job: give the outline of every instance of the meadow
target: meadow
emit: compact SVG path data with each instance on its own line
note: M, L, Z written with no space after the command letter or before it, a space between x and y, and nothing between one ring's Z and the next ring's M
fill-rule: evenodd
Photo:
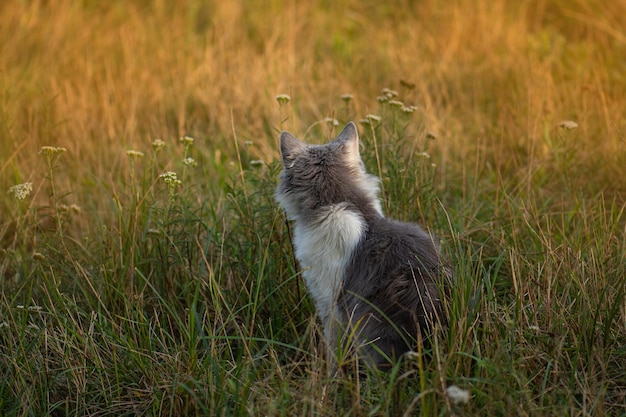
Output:
M12 0L0 2L0 362L0 416L186 416L190 415L433 416L626 416L626 2L622 0L432 0L384 2L370 0L229 2L145 0L128 1ZM280 168L277 136L284 129L311 143L325 143L351 119L359 124L365 166L382 180L383 209L390 218L418 222L438 236L456 279L449 303L451 329L433 339L432 349L399 362L391 371L334 375L324 357L321 329L292 253L289 225L272 197ZM454 385L470 396L459 399L449 391Z

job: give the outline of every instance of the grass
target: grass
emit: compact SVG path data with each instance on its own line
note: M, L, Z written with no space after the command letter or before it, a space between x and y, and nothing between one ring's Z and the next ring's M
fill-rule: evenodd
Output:
M0 415L502 415L581 416L626 415L626 182L621 180L626 162L626 70L626 34L619 18L626 13L624 2L564 1L401 1L393 5L370 1L299 2L277 1L266 4L144 1L79 2L5 1L0 10L0 78L0 318ZM419 357L402 362L389 372L333 377L323 355L320 327L293 258L288 226L272 198L278 172L277 132L285 128L307 141L322 143L350 120L364 120L370 113L382 120L360 123L366 167L383 179L383 208L390 217L422 223L438 235L457 276L450 304L451 330L435 340L430 361ZM468 404L456 404L445 392L453 384L472 394ZM398 91L393 99L418 108L409 114L382 97L382 87ZM33 190L20 201L13 186L30 182ZM575 121L577 128L559 127L562 121ZM290 100L279 105L278 94L289 94Z

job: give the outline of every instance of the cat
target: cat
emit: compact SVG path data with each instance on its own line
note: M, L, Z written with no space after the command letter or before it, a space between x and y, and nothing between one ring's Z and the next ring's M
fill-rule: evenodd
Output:
M356 125L351 121L334 140L324 145L305 144L288 132L281 132L280 145L283 167L276 190L275 197L288 219L294 223L293 246L307 287L314 301L323 329L326 345L331 356L335 354L337 347L350 345L361 360L377 367L386 367L422 342L426 347L437 323L445 328L448 321L444 306L444 299L451 277L451 271L443 262L438 243L419 226L388 219L384 216L379 196L379 178L367 173L359 152L359 138Z

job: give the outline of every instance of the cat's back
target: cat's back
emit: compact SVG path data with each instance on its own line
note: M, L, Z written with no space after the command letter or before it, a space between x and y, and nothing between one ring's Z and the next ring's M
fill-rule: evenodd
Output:
M449 277L449 272L441 258L438 244L433 237L416 224L401 222L381 217L369 222L366 234L354 252L346 270L344 285L345 291L367 299L382 308L398 303L403 304L411 310L413 305L418 308L419 301L426 293L430 293L439 301L437 287Z
M354 254L358 258L358 263L370 263L390 265L397 262L420 263L427 268L436 267L441 264L438 245L433 236L426 232L418 224L401 222L383 217L368 220L368 228L360 246Z

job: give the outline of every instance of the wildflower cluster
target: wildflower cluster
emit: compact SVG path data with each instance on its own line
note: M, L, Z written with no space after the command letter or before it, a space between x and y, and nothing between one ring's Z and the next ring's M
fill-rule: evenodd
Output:
M412 105L408 106L402 105L401 109L403 113L408 114L414 113L417 109L417 106Z
M565 121L561 121L558 125L560 128L568 130L572 130L578 128L578 124L576 122L569 120L563 120Z
M159 139L155 139L152 143L152 146L153 150L157 153L165 146L165 142L163 140Z
M48 159L50 159L58 155L66 152L67 150L66 148L62 147L43 146L39 151L39 155L41 155Z
M185 145L186 147L191 146L192 146L194 142L194 138L189 136L184 136L179 139L179 141Z
M171 188L175 188L181 185L182 183L179 179L178 181L177 174L174 172L169 171L159 175L159 178L163 179L164 182Z
M382 94L383 95L377 97L377 101L380 103L385 103L393 99L398 96L398 92L394 90L392 90L388 88L383 88L381 92Z
M364 125L375 125L379 124L382 120L380 116L372 114L367 114L364 119L360 119L359 122Z
M289 95L285 94L280 94L275 97L275 98L281 107L286 104L291 100L291 97Z
M8 189L8 194L13 194L17 201L21 201L28 197L32 191L32 182L25 182L27 183L18 184L13 186Z
M182 163L186 166L192 167L196 167L197 166L197 162L192 158L191 157L187 157L182 160Z
M139 151L133 150L127 150L127 155L132 158L140 158L144 156L144 153Z
M333 126L335 127L339 126L339 121L336 119L330 117L326 117L324 121L328 124Z
M194 143L194 138L189 136L181 137L179 141L184 145L184 151L183 158L182 162L185 167L197 167L197 162L193 158L189 156L190 150ZM183 171L183 179L185 176L185 171Z
M163 180L168 187L168 191L171 199L176 194L176 190L182 183L178 178L175 172L168 171L159 175L159 178Z
M398 100L398 92L394 90L387 88L382 88L381 95L376 98L378 102L383 105L388 105L393 108L397 109L401 111L405 114L412 114L417 110L417 106L411 105L406 105L402 101Z

